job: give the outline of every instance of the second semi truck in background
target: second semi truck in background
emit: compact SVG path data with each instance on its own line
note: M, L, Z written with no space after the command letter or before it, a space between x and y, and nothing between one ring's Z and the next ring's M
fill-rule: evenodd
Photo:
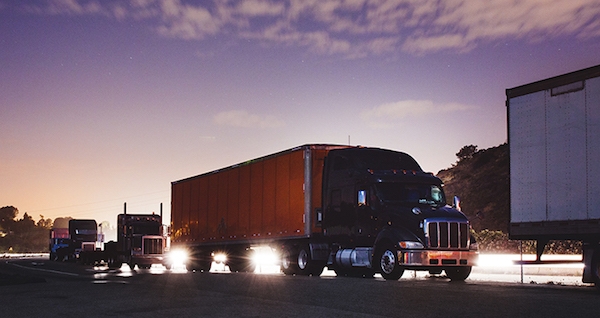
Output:
M101 248L103 240L98 234L98 228L96 220L74 219L69 220L69 228L54 228L50 230L50 259L61 261L75 261L85 264L107 263L111 267L119 267L125 262L133 269L136 265L141 268L148 268L155 264L166 264L165 252L167 248L167 237L162 221L162 203L160 215L152 214L128 214L125 203L124 213L117 216L117 241L104 242L104 249Z
M155 264L165 264L164 252L167 246L166 236L164 232L162 220L162 203L160 215L153 214L128 214L126 211L126 203L124 209L124 213L117 216L117 242L112 241L105 244L105 254L109 267L120 267L123 263L127 263L132 269L136 266L143 268L148 268Z
M50 259L62 261L76 261L85 263L92 262L97 254L96 252L98 240L97 224L95 220L89 219L71 219L68 223L68 228L52 228L50 231Z
M463 280L467 278L478 257L477 245L471 235L469 221L458 208L447 205L440 179L423 171L417 162L408 154L384 149L313 144L302 146L172 183L172 249L186 249L191 255L188 267L208 271L215 255L225 255L227 263L232 271L253 271L252 254L261 246L268 246L279 254L281 269L286 274L320 275L326 265L339 275L368 276L379 273L386 279L398 280L406 269L425 270L438 274L444 271L451 280Z

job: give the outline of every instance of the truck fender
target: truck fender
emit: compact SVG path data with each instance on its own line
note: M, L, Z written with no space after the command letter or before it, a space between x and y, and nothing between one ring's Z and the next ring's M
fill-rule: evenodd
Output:
M403 227L395 227L393 228L389 227L383 229L378 235L376 239L374 244L375 250L380 242L385 241L391 242L395 247L398 247L398 241L416 241L422 243L420 239L413 233Z

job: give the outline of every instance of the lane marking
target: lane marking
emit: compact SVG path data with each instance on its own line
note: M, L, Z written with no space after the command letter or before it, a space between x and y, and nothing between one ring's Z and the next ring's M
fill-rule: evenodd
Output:
M79 274L73 273L65 272L54 270L45 269L32 267L20 265L19 264L9 263L10 265L26 269L35 270L53 273L65 275L74 276L80 276Z

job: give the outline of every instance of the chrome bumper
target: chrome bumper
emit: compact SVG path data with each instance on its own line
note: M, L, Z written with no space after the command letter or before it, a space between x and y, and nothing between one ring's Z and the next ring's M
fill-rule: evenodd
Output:
M445 266L473 266L477 265L479 253L478 251L460 251L438 250L400 250L398 253L398 258L400 261L400 265L405 266L412 266L419 267L424 266L428 267Z

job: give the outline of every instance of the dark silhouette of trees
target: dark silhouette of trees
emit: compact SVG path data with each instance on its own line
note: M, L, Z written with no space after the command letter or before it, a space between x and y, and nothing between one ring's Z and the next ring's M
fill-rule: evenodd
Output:
M37 252L45 252L48 250L49 236L49 230L52 226L52 220L40 216L40 220L36 223L28 213L24 213L23 218L16 220L19 210L12 206L0 207L0 252L14 252L18 253Z
M472 158L474 154L478 151L477 149L477 145L468 145L463 147L462 147L456 155L458 159L459 162L463 160Z
M480 231L485 229L507 233L509 220L509 167L508 144L504 143L496 147L481 150L477 150L477 146L471 145L465 146L456 154L459 160L456 165L448 169L438 172L437 176L444 181L447 198L451 198L456 195L460 197L462 210L469 218L474 229Z
M18 213L18 211L15 207L11 206L6 206L1 208L0 209L0 233L4 233L2 234L5 235L10 232L14 223L14 220Z

